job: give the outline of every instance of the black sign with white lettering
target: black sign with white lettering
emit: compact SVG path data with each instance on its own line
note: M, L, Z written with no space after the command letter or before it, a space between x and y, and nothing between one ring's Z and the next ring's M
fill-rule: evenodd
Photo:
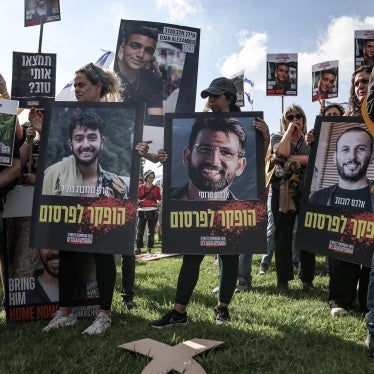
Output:
M19 100L21 108L29 108L34 107L43 108L46 106L46 102L54 99L55 95L56 67L56 54L29 53L21 52L13 52L13 71L11 97L15 100Z

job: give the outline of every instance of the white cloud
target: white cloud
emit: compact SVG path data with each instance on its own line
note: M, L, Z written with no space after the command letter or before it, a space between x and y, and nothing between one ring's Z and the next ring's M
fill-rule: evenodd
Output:
M164 8L168 13L172 20L179 21L184 19L188 16L192 14L197 14L201 10L201 6L198 2L189 0L176 0L172 1L168 0L156 0L156 5L158 9Z
M310 84L311 78L311 69L312 65L321 62L331 60L339 60L339 71L340 81L345 85L350 85L350 78L354 69L354 30L361 30L374 29L374 17L366 17L363 21L356 17L343 16L338 18L332 18L326 30L320 30L320 34L314 51L308 52L303 52L299 53L299 80L300 84Z
M218 62L219 69L224 76L230 76L244 69L246 77L257 80L255 82L264 81L265 76L264 69L266 57L266 44L268 40L268 37L266 33L255 33L249 34L248 30L241 30L238 34L238 43L241 48L241 50L223 58Z
M350 78L354 68L353 52L354 50L354 30L374 29L374 17L367 17L363 20L357 17L342 16L338 18L331 18L330 22L326 29L320 29L315 45L310 46L309 52L298 51L299 69L298 74L299 86L310 86L312 77L311 73L312 65L321 62L331 60L339 60L340 80L345 85L350 85ZM246 30L241 30L238 35L237 40L240 50L219 60L217 64L220 71L226 76L231 76L244 68L247 77L256 81L256 90L265 91L265 66L266 56L269 40L266 32L248 34L250 33Z

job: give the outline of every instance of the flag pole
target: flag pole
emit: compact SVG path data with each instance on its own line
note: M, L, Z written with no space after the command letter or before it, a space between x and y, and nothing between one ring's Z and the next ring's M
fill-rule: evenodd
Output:
M42 44L43 32L44 24L43 21L40 25L39 43L38 49L38 53L41 53Z

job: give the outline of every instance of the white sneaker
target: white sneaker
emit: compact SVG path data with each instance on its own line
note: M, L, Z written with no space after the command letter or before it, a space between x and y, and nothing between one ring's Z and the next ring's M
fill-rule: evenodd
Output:
M345 308L337 307L333 307L335 308L331 308L331 316L336 317L340 316L344 316L347 315L347 310L343 309Z
M101 311L97 316L94 321L87 329L82 332L82 334L87 335L97 335L102 333L106 331L111 325L111 318Z
M216 286L212 291L212 293L218 293L219 291L219 286Z
M62 314L61 310L57 310L52 320L51 319L47 326L42 329L43 332L48 332L55 329L62 327L72 326L78 322L78 320L74 314L75 313L72 313L68 315Z

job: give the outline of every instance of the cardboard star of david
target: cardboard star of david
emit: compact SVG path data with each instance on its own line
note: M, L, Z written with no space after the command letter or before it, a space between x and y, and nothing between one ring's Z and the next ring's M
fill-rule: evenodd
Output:
M173 370L180 373L198 374L202 374L206 373L199 363L193 359L194 356L208 350L224 344L224 341L217 341L201 339L196 338L191 340L186 341L175 346L170 346L152 339L147 338L120 345L119 348L135 352L146 356L152 358L152 361L146 366L142 372L142 374L168 373Z

